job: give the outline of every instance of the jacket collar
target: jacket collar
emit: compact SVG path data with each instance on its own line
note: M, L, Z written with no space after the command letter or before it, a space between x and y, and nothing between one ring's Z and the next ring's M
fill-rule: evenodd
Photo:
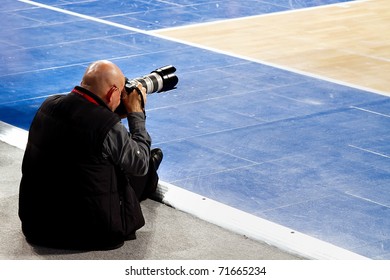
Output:
M80 86L76 86L72 91L72 93L78 94L78 95L83 97L89 101L97 105L99 105L105 107L110 110L106 103L99 97L90 91Z

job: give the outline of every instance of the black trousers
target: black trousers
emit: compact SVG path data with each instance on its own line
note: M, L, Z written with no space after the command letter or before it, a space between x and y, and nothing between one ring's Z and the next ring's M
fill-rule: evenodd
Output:
M157 171L151 156L149 163L149 168L147 174L143 176L132 176L129 180L130 184L134 190L140 202L141 201L146 200L149 196L155 192L158 184L159 177L157 173Z

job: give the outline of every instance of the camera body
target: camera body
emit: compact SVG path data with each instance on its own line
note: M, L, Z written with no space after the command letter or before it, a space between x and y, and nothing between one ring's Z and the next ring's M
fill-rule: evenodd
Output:
M137 86L140 82L146 90L146 94L151 94L157 92L162 92L171 90L175 88L178 82L178 78L175 73L176 69L173 65L168 65L163 67L158 68L149 74L142 77L135 78L130 80L126 76L125 85L126 94L130 94ZM115 111L118 115L126 115L126 110L122 102Z

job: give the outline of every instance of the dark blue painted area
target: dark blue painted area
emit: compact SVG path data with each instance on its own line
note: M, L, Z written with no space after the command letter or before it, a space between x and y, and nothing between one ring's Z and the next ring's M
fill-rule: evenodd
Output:
M172 64L177 67L180 80L177 90L148 96L147 125L155 145L164 149L164 161L160 169L161 179L197 193L372 258L385 259L390 257L389 235L390 179L390 98L293 73L287 71L150 36L14 1L5 0L0 9L0 100L0 120L27 129L38 107L48 95L68 92L78 84L87 64L98 59L110 59L117 63L128 77L137 77L163 65ZM308 7L346 1L208 1L82 1L59 0L38 2L146 30Z

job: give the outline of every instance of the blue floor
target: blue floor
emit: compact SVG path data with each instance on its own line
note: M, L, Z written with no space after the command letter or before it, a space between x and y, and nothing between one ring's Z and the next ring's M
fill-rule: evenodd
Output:
M147 31L163 28L288 10L347 1L278 1L266 0L230 1L192 0L170 1L70 1L50 0L27 3L14 0L3 0L0 13L0 120L24 129L28 128L36 110L47 95L69 92L80 80L87 65L94 60L109 59L118 64L128 77L138 77L160 66L171 64L176 66L180 81L177 90L148 96L147 126L155 145L164 150L164 161L160 168L160 179L165 181L368 257L378 259L390 259L390 99L384 96L340 85L257 63L173 42L148 35ZM65 10L132 27L128 29L91 20L76 15L37 6L38 2Z

